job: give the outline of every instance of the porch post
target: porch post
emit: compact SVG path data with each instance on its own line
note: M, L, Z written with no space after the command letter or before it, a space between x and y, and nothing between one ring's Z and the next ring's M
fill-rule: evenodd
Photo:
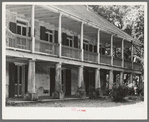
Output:
M132 44L131 49L131 56L132 68L133 70L133 42L130 44Z
M124 39L122 39L122 51L121 49L122 53L122 68L124 68Z
M83 72L83 66L79 66L78 71L78 87L84 87L84 83Z
M133 83L133 75L134 74L130 73L130 79L129 84L132 83Z
M62 13L60 13L59 17L59 21L58 26L59 24L58 31L58 37L59 49L59 53L58 54L60 58L61 56L62 49L61 38L61 23L62 25L61 21Z
M99 50L100 38L100 30L98 28L97 35L97 52L98 54L97 63L100 64L100 55Z
M112 89L113 83L113 70L110 70L109 73L109 89Z
M55 76L55 91L56 92L52 93L52 97L54 98L58 98L59 99L63 98L65 96L62 97L62 93L61 95L62 91L62 84L61 80L62 82L61 75L61 71L62 67L61 69L61 63L57 63L55 67L55 73L56 71Z
M96 69L95 72L95 88L100 88L100 69Z
M31 19L31 31L32 45L32 53L34 53L35 49L35 33L34 32L35 28L34 23L35 25L34 21L35 23L34 17L35 19L35 5L32 5Z
M111 66L113 66L113 35L111 35Z
M37 96L35 86L35 60L29 60L28 71L28 92L30 95L30 100L36 100L37 98Z
M123 84L124 76L124 72L120 72L120 84L122 85Z
M83 44L83 25L84 23L82 21L81 26L81 37L80 41L81 53L81 61L85 60L84 59L84 55Z

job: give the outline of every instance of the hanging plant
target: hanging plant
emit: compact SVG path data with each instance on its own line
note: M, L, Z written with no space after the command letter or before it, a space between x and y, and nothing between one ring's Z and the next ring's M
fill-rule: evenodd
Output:
M36 73L43 74L48 74L50 72L50 68L45 64L41 63L36 63L35 66L36 64L35 71Z

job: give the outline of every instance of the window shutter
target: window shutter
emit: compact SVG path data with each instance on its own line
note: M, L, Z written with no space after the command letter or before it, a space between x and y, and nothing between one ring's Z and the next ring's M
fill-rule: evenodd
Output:
M94 52L97 53L97 47L98 46L94 45Z
M76 36L74 36L74 47L77 48L78 48L78 37Z
M66 37L67 39L67 34L66 33L62 33L62 45L68 45L67 41Z
M45 36L47 36L45 34L46 28L42 26L40 26L40 38L41 40L45 40Z
M29 27L28 34L29 37L31 37L31 27Z
M93 45L89 44L89 51L92 52L92 46Z
M48 41L48 35L49 34L45 33L45 40Z
M9 27L10 27L10 31L14 33L16 33L16 23L12 22L8 23L10 24Z
M58 32L59 31L55 30L55 34L54 37L55 43L58 43Z

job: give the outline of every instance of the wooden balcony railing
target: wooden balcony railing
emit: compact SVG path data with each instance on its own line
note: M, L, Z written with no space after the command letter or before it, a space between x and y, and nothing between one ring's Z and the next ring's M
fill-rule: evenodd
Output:
M110 65L111 63L111 56L105 55L100 55L100 63L106 64Z
M135 70L139 70L139 72L142 68L142 64L133 62L133 69Z
M116 66L120 66L121 68L122 64L122 59L113 57L113 65Z
M79 49L67 46L62 45L62 56L71 58L78 59L80 60L81 58L81 49Z
M132 69L132 62L130 61L126 61L125 59L124 63L124 67L128 69Z
M98 54L96 53L85 51L84 52L84 59L85 61L89 61L97 63Z
M45 41L35 39L35 51L38 52L46 54L58 55L58 44L53 43Z
M28 37L16 34L12 33L7 27L6 29L6 47L9 48L14 48L26 50L30 50L31 52L32 42L31 44L32 40L31 42L31 37Z

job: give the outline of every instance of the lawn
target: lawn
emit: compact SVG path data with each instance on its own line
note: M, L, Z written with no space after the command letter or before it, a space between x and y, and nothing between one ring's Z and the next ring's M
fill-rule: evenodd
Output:
M105 98L91 99L80 99L74 100L58 101L45 101L47 102L42 101L25 103L19 103L7 104L7 106L25 107L27 106L30 107L112 107L124 105L129 105L137 103L141 101L138 97L134 96L132 97L128 97L123 100L124 101L118 102L114 102L109 99Z

